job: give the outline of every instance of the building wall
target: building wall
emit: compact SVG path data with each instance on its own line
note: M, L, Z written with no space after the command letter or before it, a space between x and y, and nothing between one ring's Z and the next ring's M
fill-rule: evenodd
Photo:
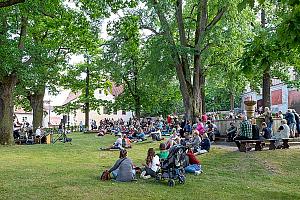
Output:
M281 110L284 114L288 110L286 109L291 108L295 109L299 114L300 110L300 92L295 89L291 89L287 87L288 86L282 83L279 83L279 84L271 86L271 109L273 113L275 113ZM247 92L242 95L242 105L241 107L244 111L244 101L252 99L253 100L258 101L257 109L258 107L259 109L261 102L262 96L257 94L256 92Z

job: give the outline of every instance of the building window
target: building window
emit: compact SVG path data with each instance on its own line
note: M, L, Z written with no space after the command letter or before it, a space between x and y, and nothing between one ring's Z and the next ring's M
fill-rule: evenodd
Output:
M22 122L27 122L27 117L22 117Z
M126 111L124 110L122 110L122 115L126 115Z

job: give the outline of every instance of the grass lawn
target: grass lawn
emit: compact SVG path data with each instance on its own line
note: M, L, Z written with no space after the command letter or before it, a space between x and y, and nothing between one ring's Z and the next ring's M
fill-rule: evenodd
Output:
M182 185L177 184L174 188L167 187L167 183L159 183L151 179L128 183L103 182L98 179L101 172L113 165L119 153L115 151L97 151L98 146L108 146L116 139L110 135L98 139L92 134L83 134L75 133L69 136L73 138L73 145L60 143L48 145L18 145L6 147L0 146L0 199L234 199L300 199L300 149L295 149L244 153L227 151L223 149L213 148L210 153L199 157L202 162L204 173L198 176L187 175L186 184ZM158 147L159 143L148 143L144 144L134 144L133 148L129 150L128 155L137 166L143 164L148 147Z

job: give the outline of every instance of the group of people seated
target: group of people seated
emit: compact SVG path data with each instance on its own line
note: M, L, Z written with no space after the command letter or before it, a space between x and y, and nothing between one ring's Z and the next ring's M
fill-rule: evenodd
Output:
M146 156L145 163L141 163L141 168L136 166L130 158L128 158L128 153L126 149L121 149L120 151L119 158L111 168L107 172L112 174L112 178L117 181L123 182L127 182L132 181L136 179L138 173L142 179L148 179L152 177L156 178L163 163L169 156L169 152L166 148L165 143L160 143L160 152L156 154L154 148L149 148ZM189 148L186 153L184 169L186 173L191 173L197 175L203 172L201 166L199 159L195 155L191 149Z
M238 148L240 148L240 140L252 140L250 139L257 140L276 139L276 144L277 148L281 148L282 142L281 140L285 138L289 138L290 136L290 128L287 124L287 120L282 118L280 127L275 131L273 132L266 122L262 122L260 128L256 123L256 119L252 118L250 122L247 118L247 116L243 116L240 124L239 131L237 129L233 123L231 123L231 127L227 130L228 140L234 140ZM249 151L251 148L249 145L247 147Z
M111 169L107 171L112 174L116 181L130 181L135 179L137 173L139 173L142 178L147 179L151 177L155 177L157 173L161 166L162 162L168 158L170 152L173 147L181 146L186 149L186 164L184 167L185 173L192 173L196 175L200 174L202 171L200 162L196 156L203 153L209 152L210 148L210 140L208 134L210 133L211 129L205 127L200 119L197 124L189 127L185 126L191 124L187 121L182 130L180 125L173 128L170 137L167 139L162 139L160 133L161 135L161 127L155 127L153 134L148 134L140 135L141 132L144 132L142 128L140 128L140 132L135 136L143 138L147 135L158 140L158 141L162 141L159 146L159 151L157 154L153 148L151 148L148 150L146 159L141 168L133 164L132 160L127 157L127 152L126 147L131 147L131 142L130 138L135 134L131 134L130 131L124 134L120 132L116 134L117 139L110 149L116 149L120 150L120 154L119 158ZM134 127L129 128L134 130Z
M20 144L23 142L27 144L33 144L37 142L42 144L45 143L46 143L46 136L45 132L41 126L36 129L34 133L33 128L28 122L26 122L20 126L19 124L15 123L14 124L13 136L15 141L15 142Z

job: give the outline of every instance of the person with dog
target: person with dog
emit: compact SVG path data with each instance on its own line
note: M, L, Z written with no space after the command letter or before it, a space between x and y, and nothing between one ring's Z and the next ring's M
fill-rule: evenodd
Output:
M117 181L122 182L129 182L135 179L135 171L133 167L133 163L132 163L131 159L127 158L127 152L125 149L121 149L120 152L119 158L116 162L113 167L108 170L108 172L112 174L113 178Z

